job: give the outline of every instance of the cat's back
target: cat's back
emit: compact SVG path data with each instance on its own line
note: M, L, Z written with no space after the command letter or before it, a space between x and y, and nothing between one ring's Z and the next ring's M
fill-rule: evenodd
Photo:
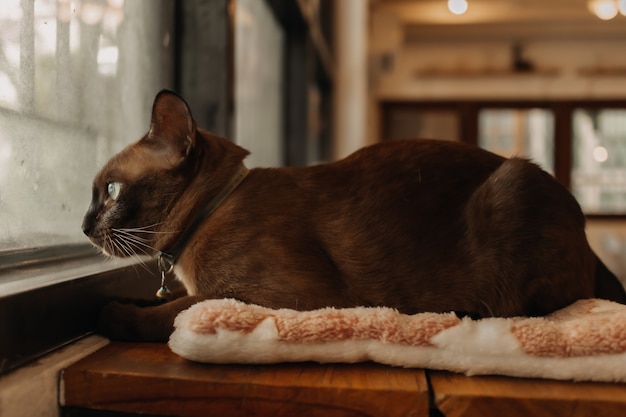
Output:
M359 171L380 170L378 174L390 172L404 172L409 170L434 168L435 174L449 168L460 174L466 169L470 169L477 174L483 171L488 172L492 171L505 161L505 159L475 146L459 142L439 140L416 139L414 140L397 140L380 142L363 148L355 152L346 158L325 167L337 170L344 170L354 173Z
M304 168L287 168L285 172L298 188L319 198L345 199L358 200L365 198L383 198L383 195L393 195L411 190L428 194L444 192L448 188L466 188L479 184L504 162L504 158L468 144L437 140L398 140L377 143L363 148L338 161Z

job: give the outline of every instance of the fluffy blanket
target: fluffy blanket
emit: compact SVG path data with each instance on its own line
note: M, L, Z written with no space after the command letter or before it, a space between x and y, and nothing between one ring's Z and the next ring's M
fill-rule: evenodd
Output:
M349 362L372 361L395 366L449 370L469 374L491 374L571 380L614 381L626 382L626 306L599 299L581 300L546 317L489 318L480 320L460 319L454 314L423 313L407 316L389 308L371 308L327 309L305 312L284 309L273 310L228 299L202 301L178 315L169 344L173 352L193 361L217 363L251 363L258 364L307 361L330 362Z

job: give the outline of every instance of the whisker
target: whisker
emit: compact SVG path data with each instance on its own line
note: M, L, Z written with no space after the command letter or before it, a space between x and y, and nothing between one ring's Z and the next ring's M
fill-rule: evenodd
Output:
M142 248L146 248L154 252L158 252L158 250L152 246L147 243L148 241L142 238L140 238L131 234L116 233L117 237L126 241L134 243L138 249ZM145 249L141 249L143 253L147 255L151 255L151 253L148 253Z
M111 231L117 235L121 235L146 242L150 241L147 238L138 236L130 232L124 230L118 229L111 229L113 230Z
M133 252L137 255L139 255L138 251L142 252L141 253L141 254L150 256L152 254L147 252L148 251L144 248L152 249L152 247L142 242L137 242L130 239L125 239L125 242L128 247L133 249Z
M136 227L136 229L146 229L153 228L165 224L169 222L157 222L149 225Z
M150 256L159 251L152 244L153 242L151 236L176 234L179 231L157 230L153 230L159 227L165 225L170 222L159 222L150 225L131 228L111 228L106 240L106 251L112 254L118 253L124 256L134 258L141 267L152 275L154 275L154 270L153 272L141 256Z
M135 255L136 253L135 251L128 247L128 245L124 236L114 231L113 231L112 235L114 239L111 240L115 243L116 248L118 249L126 255L130 257L131 256Z
M132 248L138 249L144 254L149 255L149 253L144 249L146 248L151 250L155 249L147 243L142 239L136 237L136 236L128 234L123 234L118 232L114 232L115 237L121 242L123 242L129 249L133 249L132 252L137 255L137 251ZM130 245L132 242L132 247Z
M115 245L112 238L109 234L106 234L105 237L104 246L103 244L103 249L107 255L112 256L114 256L115 252Z
M116 246L116 248L126 255L126 256L131 257L136 253L129 248L128 248L126 244L123 240L119 239L115 239L114 242Z
M171 234L178 233L178 231L160 231L142 230L131 228L124 228L120 229L113 229L113 230L121 232L129 233L133 234L135 233L156 234Z
M153 229L159 226L165 225L166 224L170 222L158 222L149 225L136 227L132 228L122 228L126 230L143 231L150 231L150 229Z
M148 272L152 274L152 272L145 263L143 259L139 255L135 249L138 249L147 254L147 252L132 242L123 238L122 236L117 236L116 243L118 248L130 257L136 260L139 265Z

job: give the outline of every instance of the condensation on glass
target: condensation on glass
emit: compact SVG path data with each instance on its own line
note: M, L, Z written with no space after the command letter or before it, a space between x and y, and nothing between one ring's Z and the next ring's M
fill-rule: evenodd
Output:
M62 0L3 0L0 9L0 250L84 242L79 225L90 200L92 179L98 168L114 153L146 132L148 128L151 100L160 88L167 87L170 80L168 54L170 38L164 11L170 2L143 0L66 1Z
M510 157L514 156L528 158L550 173L554 173L554 115L551 110L539 108L523 109L509 108L511 109L482 109L479 114L478 139L479 146L490 151L505 157Z
M575 110L573 114L573 162L571 190L587 214L623 214L626 210L626 109L580 109Z

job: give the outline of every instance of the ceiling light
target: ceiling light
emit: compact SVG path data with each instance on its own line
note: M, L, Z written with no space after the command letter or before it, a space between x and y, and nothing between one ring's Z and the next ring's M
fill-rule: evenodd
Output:
M615 17L618 13L618 7L615 0L593 0L588 3L588 6L593 13L599 18L603 20L609 20ZM621 4L624 1L620 1Z
M468 9L468 4L466 0L448 0L448 8L450 12L456 15L461 15L465 13Z
M626 16L626 0L618 0L618 5L619 13L624 16Z
M599 145L593 148L593 156L596 161L600 163L606 162L607 161L609 156L608 151L605 147Z

